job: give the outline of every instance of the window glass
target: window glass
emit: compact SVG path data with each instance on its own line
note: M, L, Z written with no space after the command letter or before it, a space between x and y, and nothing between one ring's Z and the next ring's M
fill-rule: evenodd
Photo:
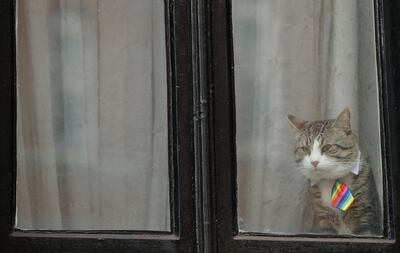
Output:
M18 0L18 29L17 52L18 56L17 169L17 228L23 229L78 230L147 230L170 231L170 198L169 193L167 99L164 0Z
M365 235L382 236L383 195L377 72L374 26L374 1L338 0L319 1L307 0L233 0L233 35L235 66L237 170L238 174L238 220L240 232L283 233L287 234L314 233L341 235Z

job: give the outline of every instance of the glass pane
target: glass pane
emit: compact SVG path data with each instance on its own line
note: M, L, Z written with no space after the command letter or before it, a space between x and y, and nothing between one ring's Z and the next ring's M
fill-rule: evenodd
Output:
M239 231L290 234L311 233L382 236L382 202L383 196L378 93L375 47L373 0L331 0L325 1L303 0L233 0L233 26L235 66L236 112L237 130L236 136L237 154Z
M17 227L22 229L81 230L170 230L170 208L168 158L167 89L164 7L164 0L18 0L18 85L17 154L18 158L17 175Z

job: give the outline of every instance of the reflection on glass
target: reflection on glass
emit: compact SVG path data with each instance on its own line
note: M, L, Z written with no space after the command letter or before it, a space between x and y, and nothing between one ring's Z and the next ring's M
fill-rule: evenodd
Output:
M304 0L233 0L233 10L237 136L238 206L239 231L292 234L305 233L315 233L349 235L382 235L382 202L383 196L376 62L375 54L373 1L339 0L320 1Z
M164 6L164 0L18 0L18 129L17 202L17 227L22 229L81 230L170 230L168 155L167 99Z

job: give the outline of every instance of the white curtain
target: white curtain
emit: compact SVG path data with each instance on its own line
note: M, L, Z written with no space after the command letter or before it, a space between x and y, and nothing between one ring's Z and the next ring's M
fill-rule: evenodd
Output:
M18 127L17 204L17 227L24 229L79 229L158 230L170 230L168 156L167 89L164 8L164 0L18 0Z
M335 118L341 110L347 107L351 112L352 127L359 136L361 150L370 157L380 195L382 197L382 184L380 151L376 61L375 56L373 0L233 0L233 33L234 39L237 136L236 137L238 178L239 216L240 229L244 231L283 232L291 233L306 232L309 228L309 219L303 216L305 179L296 169L293 152L294 142L294 133L289 129L286 114L292 114L308 120Z

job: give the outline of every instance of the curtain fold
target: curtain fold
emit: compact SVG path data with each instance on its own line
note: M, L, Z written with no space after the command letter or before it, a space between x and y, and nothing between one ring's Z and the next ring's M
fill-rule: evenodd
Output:
M124 230L170 230L169 206L167 97L164 8L163 1L123 0L19 0L18 5L18 129L17 227L25 229Z

